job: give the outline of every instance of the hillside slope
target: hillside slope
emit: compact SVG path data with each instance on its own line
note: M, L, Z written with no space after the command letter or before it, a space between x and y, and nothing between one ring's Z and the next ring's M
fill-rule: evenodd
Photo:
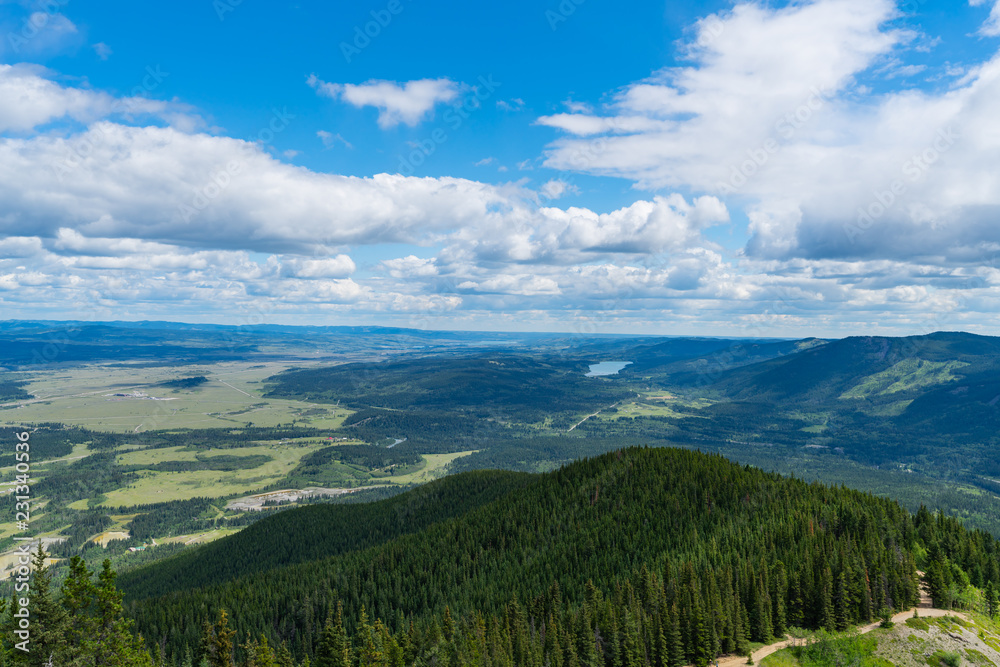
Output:
M732 464L720 457L673 449L631 449L576 463L553 473L533 476L531 482L482 506L377 546L240 578L229 582L131 603L130 609L144 635L177 651L197 643L202 619L228 608L240 630L287 642L298 656L312 655L318 645L319 625L342 603L350 631L365 618L381 618L391 632L404 632L408 618L422 625L453 613L468 617L510 614L512 599L528 602L537 627L547 614L580 614L580 605L602 599L616 609L641 592L650 608L631 612L638 623L643 613L664 623L664 611L676 606L680 637L690 658L711 650L730 652L749 639L764 641L790 624L814 627L869 620L882 607L905 607L917 600L914 549L937 530L948 530L957 562L980 577L996 571L997 547L992 537L968 534L955 522L917 524L898 504L857 492L808 484ZM613 613L600 632L617 633Z
M403 535L420 531L435 523L460 515L524 486L532 479L527 474L493 470L448 477L429 483L402 495L377 503L337 505L317 505L284 512L259 521L232 536L122 575L120 585L130 600L167 594L176 590L218 584L255 573L371 547Z

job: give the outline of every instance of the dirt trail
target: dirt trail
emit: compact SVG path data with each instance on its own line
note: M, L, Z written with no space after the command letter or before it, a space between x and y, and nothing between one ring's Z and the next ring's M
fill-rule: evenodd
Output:
M922 586L921 593L921 600L918 609L920 617L935 618L946 616L955 616L967 621L971 620L968 616L960 612L930 607L930 599ZM803 640L788 639L761 648L754 652L753 657L755 663L759 663L765 657L773 653L793 645L802 645ZM734 656L730 656L719 659L718 663L719 667L735 667L739 665L746 665L746 657ZM893 623L902 623L913 616L914 610L910 609L896 614L892 618ZM880 622L875 622L858 628L859 634L866 634L879 627Z
M600 409L594 413L586 416L567 430L567 433L572 431L589 419L596 416L601 412L605 410L609 410L616 407L619 403L615 403L608 407Z

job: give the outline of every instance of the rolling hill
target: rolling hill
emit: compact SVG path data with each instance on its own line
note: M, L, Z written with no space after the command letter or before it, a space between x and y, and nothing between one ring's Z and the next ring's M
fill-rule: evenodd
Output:
M615 664L625 650L671 657L664 664L706 660L711 655L742 650L748 640L764 641L791 625L834 628L871 619L881 608L904 608L917 600L916 564L930 555L969 575L976 586L999 580L997 541L983 533L970 533L954 521L923 514L914 518L896 503L854 491L801 482L691 451L656 448L625 450L578 462L555 472L534 476L485 504L472 503L452 516L375 544L360 538L373 525L388 525L414 492L372 505L365 524L333 524L354 536L325 555L282 567L275 561L254 573L233 578L218 561L240 554L289 553L288 541L297 541L275 521L246 530L238 549L234 537L195 553L186 567L174 569L166 596L139 598L143 579L156 574L139 570L129 579L130 611L144 635L176 655L198 644L203 622L228 609L239 633L266 637L274 646L284 641L299 659L323 649L324 619L341 618L358 651L377 638L381 651L410 651L416 660L451 651L460 664L474 651L487 651L502 663L542 665L566 658L566 652L590 656L579 664ZM294 524L302 520L305 510L292 510L279 517ZM465 484L463 473L450 482ZM670 636L669 647L657 637Z

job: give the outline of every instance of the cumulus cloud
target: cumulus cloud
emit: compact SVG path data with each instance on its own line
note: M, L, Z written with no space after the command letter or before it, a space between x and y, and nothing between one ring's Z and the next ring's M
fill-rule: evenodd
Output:
M689 49L691 65L658 73L619 92L604 114L579 113L542 117L538 122L568 133L549 147L546 164L550 167L632 179L639 188L685 187L726 198L746 209L752 237L744 252L756 258L933 258L940 262L982 262L1000 236L991 221L1000 213L1000 175L988 166L1000 159L1000 141L991 112L1000 102L1000 56L972 68L955 85L940 91L907 90L865 95L857 82L871 72L911 75L921 70L901 59L914 35L890 27L897 10L890 0L817 0L777 9L745 3L702 23Z
M613 92L604 107L575 102L536 122L564 133L545 152L548 168L620 177L648 190L610 211L561 203L577 191L572 178L555 176L532 190L525 181L496 185L460 178L417 178L385 173L364 177L323 173L285 163L260 145L200 130L191 109L134 95L129 99L62 83L55 73L26 65L0 66L0 194L0 309L13 314L48 307L60 318L76 303L90 316L240 320L250 311L299 322L386 317L411 326L566 327L568 321L595 322L596 330L661 330L668 320L673 332L768 335L903 328L907 333L974 326L1000 299L1000 270L987 259L1000 252L996 219L1000 204L1000 135L991 111L1000 106L1000 58L968 66L936 90L871 93L895 73L917 73L905 56L916 38L893 27L896 10L889 0L816 0L774 9L762 4L742 4L699 23L683 64ZM358 106L376 106L382 127L419 123L462 91L448 79L332 85L310 76L316 92ZM723 247L726 226L741 233L744 217L751 237L739 253ZM316 136L327 145L344 139L321 129ZM519 168L538 166L530 157Z
M283 258L281 263L282 269L282 275L299 278L308 279L346 278L355 272L356 266L353 260L347 255L341 254L334 257L319 259L293 258Z
M995 0L993 4L989 17L980 29L980 33L985 36L996 36L1000 35L1000 0ZM989 3L992 0L970 0L970 5L974 6L978 6Z
M362 84L349 84L327 83L310 74L306 82L321 95L346 102L356 107L373 106L379 110L378 125L385 129L401 124L413 127L432 115L434 108L439 104L453 101L458 97L461 88L457 83L446 78L417 80L401 83L382 80L371 80Z
M59 120L67 119L86 124L114 115L131 118L146 115L159 117L186 127L196 127L200 122L186 105L150 99L136 95L124 98L117 98L104 92L65 86L53 81L50 72L36 65L24 64L12 65L0 64L0 133L9 132L23 133ZM164 74L156 69L145 75L146 84L137 86L135 93L144 93L155 87Z

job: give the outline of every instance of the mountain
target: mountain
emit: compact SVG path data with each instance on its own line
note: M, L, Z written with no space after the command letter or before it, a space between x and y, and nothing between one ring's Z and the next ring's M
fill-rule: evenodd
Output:
M711 655L745 649L747 640L766 641L789 625L835 628L870 619L882 608L904 608L917 600L917 561L940 561L978 586L1000 582L998 542L984 533L969 533L955 521L920 513L915 519L898 504L855 491L807 483L731 463L721 457L684 450L633 448L578 462L551 473L530 476L526 483L455 515L365 548L361 537L372 525L386 525L414 492L371 505L368 523L336 527L354 534L355 550L333 547L328 556L260 571L225 581L197 570L224 571L218 562L248 549L254 554L282 553L305 535L280 530L278 521L245 535L238 550L232 537L200 551L171 577L169 594L141 599L132 591L128 608L146 639L162 644L172 656L198 644L203 624L226 608L239 632L287 643L297 657L315 656L322 644L324 619L343 617L347 633L355 634L359 652L375 636L383 650L408 650L425 662L447 650L461 665L463 651L493 651L500 664L562 664L567 652L591 656L580 664L617 664L623 650L703 663ZM140 591L142 578L156 574L145 569L131 576L128 588ZM302 510L291 510L279 516L293 525ZM207 579L222 583L197 587Z
M292 397L331 402L341 402L353 408L382 408L392 410L448 411L454 413L469 413L483 416L510 415L522 422L540 421L557 413L583 413L611 404L630 393L618 387L594 382L585 376L587 364L574 359L552 359L523 355L489 353L475 356L432 356L391 360L376 364L359 363L304 370L293 370L271 377L267 397Z
M729 395L738 398L752 397L760 401L792 401L802 404L815 404L841 399L878 400L888 396L894 400L950 382L957 378L975 378L1000 369L1000 338L963 333L941 332L923 336L897 338L877 337L854 337L824 342L788 356L728 371L715 384Z
M688 429L700 433L691 442L707 442L740 438L795 446L838 447L848 455L869 464L933 462L936 472L945 472L938 464L942 456L957 457L950 460L947 469L986 475L1000 475L1000 463L986 445L997 443L1000 422L1000 338L963 333L943 332L904 338L853 337L832 341L815 341L796 352L757 363L729 368L707 376L669 377L674 386L698 389L714 399L714 404L696 413L702 423L687 420Z
M419 487L403 495L378 503L335 505L314 505L268 517L229 537L177 555L148 568L123 574L119 582L131 599L153 597L188 588L218 584L240 577L281 567L368 548L407 534L418 532L433 524L465 513L527 484L532 477L522 473L493 470L443 478Z

